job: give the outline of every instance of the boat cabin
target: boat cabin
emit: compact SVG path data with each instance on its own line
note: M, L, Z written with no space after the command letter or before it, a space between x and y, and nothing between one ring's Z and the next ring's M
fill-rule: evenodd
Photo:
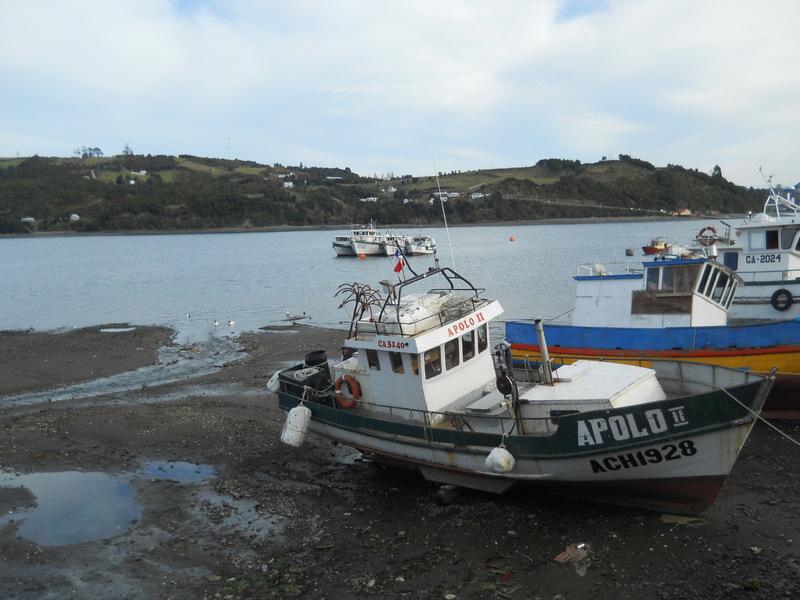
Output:
M383 416L389 412L402 412L406 418L413 420L429 418L422 411L444 411L458 404L478 399L487 392L486 384L494 381L494 365L490 348L488 322L503 312L499 302L480 299L473 287L466 295L459 289L433 289L426 293L400 295L406 282L396 286L385 283L388 297L377 315L355 321L353 331L345 342L345 359L331 366L332 377L345 400L356 396L361 409Z
M659 259L642 263L644 270L611 276L599 265L592 266L591 275L576 275L576 296L572 325L588 327L669 327L726 325L728 309L742 280L732 270L711 259L685 259L672 256L665 256Z
M716 259L732 270L741 273L748 286L761 281L792 280L800 276L800 208L789 192L783 197L772 188L762 210L737 226L721 221L724 227L718 235L714 227L707 227L702 231L711 231L714 235L706 240L698 236L700 254Z

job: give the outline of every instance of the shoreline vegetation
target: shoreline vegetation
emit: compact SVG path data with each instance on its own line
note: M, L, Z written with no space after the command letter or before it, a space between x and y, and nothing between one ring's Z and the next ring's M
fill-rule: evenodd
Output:
M164 230L132 230L83 232L85 231L48 231L25 233L0 233L0 238L72 237L97 236L170 235L260 233L299 231L335 231L346 230L353 224L340 224L336 225L320 225L292 226L288 225L257 227L236 227L189 230L184 229ZM705 220L718 221L722 216L694 215L680 217L666 216L559 218L525 221L513 221L447 224L453 228L521 226L527 226L561 224L577 224L672 221L681 220ZM435 228L445 228L444 224L431 223L426 225L412 224L396 224L376 227L380 230L395 230L399 231ZM746 215L726 214L726 219L744 219Z
M625 155L592 163L560 159L542 159L532 166L445 173L436 176L362 177L346 169L258 164L251 161L214 159L189 156L132 156L57 158L32 157L12 160L0 158L0 195L5 199L0 215L0 233L24 235L58 232L108 234L287 231L297 229L338 229L350 224L376 223L379 228L432 228L443 224L442 204L445 208L449 226L598 222L745 214L762 206L766 191L737 186L724 179L718 166L710 174L676 165L659 166Z

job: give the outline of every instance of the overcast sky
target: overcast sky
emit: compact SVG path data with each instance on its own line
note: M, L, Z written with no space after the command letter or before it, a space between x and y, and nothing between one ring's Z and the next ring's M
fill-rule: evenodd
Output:
M439 171L528 166L543 158L577 159L585 163L627 154L661 166L676 164L710 173L717 164L726 178L743 186L764 187L759 167L777 183L793 187L800 177L800 1L791 0L0 0L0 156L70 156L80 146L99 147L107 157L121 153L127 143L135 154L183 154L295 165L349 168L361 175L429 175Z

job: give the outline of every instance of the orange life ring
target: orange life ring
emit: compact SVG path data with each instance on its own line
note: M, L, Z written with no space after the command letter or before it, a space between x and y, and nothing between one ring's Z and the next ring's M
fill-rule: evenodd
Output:
M715 228L711 226L705 226L698 234L697 239L701 246L707 246L713 245L716 241L717 232ZM710 235L706 235L707 231Z
M341 407L346 408L353 408L360 397L361 391L358 382L350 375L345 374L339 377L336 382L335 387L336 398ZM350 391L351 397L344 396L341 390L344 383L346 383Z

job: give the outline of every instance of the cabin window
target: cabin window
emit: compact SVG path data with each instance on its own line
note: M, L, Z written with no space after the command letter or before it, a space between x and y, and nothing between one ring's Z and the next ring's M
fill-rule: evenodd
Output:
M795 235L797 231L796 229L783 229L780 231L781 245L781 249L787 250L792 248L792 244L794 240Z
M701 293L707 297L711 298L714 288L715 288L717 276L719 275L719 271L714 270L710 275L708 281L706 288Z
M470 331L462 336L462 358L464 362L470 359L474 356L475 352L474 331Z
M700 265L696 265L679 269L675 268L671 268L674 272L674 291L680 293L691 293L700 269Z
M730 306L735 295L735 292L738 287L738 283L735 279L731 279L729 284L723 297L721 303L727 310Z
M730 269L734 271L738 271L738 262L739 252L725 252L723 255L723 264ZM798 242L800 245L800 240Z
M425 376L428 379L432 378L438 375L442 372L441 357L441 351L439 347L436 347L424 353Z
M705 263L704 269L697 288L698 293L704 294L708 281L708 279L712 271L711 265Z
M722 299L723 293L728 282L728 276L724 273L720 273L717 280L713 293L712 298L715 302L720 303Z
M419 375L419 360L418 355L414 354L410 355L412 371L414 375Z
M766 249L779 249L779 230L769 230L765 232Z
M389 352L389 356L391 365L393 372L398 373L404 373L403 358L401 353L397 352Z
M375 370L380 370L380 364L378 354L376 350L370 349L366 349L366 355L369 368Z
M662 276L661 291L670 292L674 292L674 281L675 267L667 267L663 269Z
M653 291L658 290L659 286L659 269L652 267L646 269L646 274L647 290L651 290Z
M766 249L765 236L763 231L753 231L749 233L749 250L752 251L758 250L762 250Z
M445 355L445 368L449 370L459 365L460 360L459 359L459 339L453 339L446 342L444 347Z
M478 352L480 353L486 350L488 346L488 334L487 325L485 324L474 330L477 332L478 340Z

